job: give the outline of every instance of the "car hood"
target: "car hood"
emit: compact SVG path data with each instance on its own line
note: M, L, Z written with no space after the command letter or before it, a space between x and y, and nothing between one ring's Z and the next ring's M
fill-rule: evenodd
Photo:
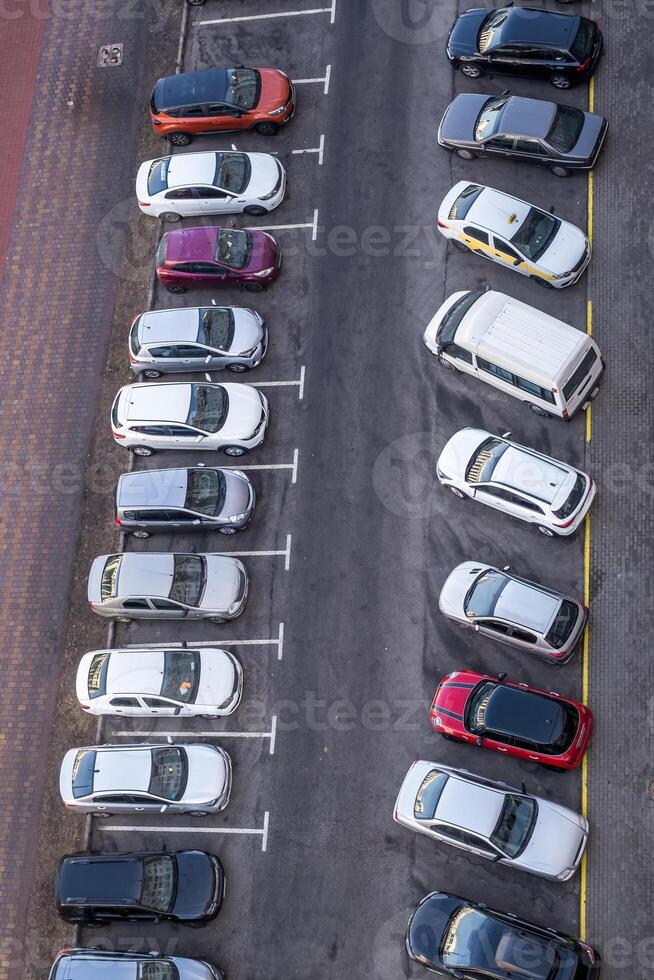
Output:
M203 804L222 796L229 779L229 766L228 757L221 749L207 745L196 744L187 747L189 758L189 767L187 783L182 802L186 804Z
M412 824L414 820L414 808L417 792L427 774L438 767L436 764L424 760L420 760L413 763L405 776L397 796L394 813L396 818L403 822Z
M442 471L448 478L463 480L469 462L476 449L487 439L492 437L490 433L483 430L471 428L465 428L456 433L447 443L440 454L437 464L438 469Z
M238 685L240 670L235 660L227 652L220 650L205 651L202 656L201 676L196 699L196 704L209 705L217 707L221 705L232 696Z
M252 386L226 383L222 386L226 390L229 400L229 406L226 419L220 431L221 439L228 440L249 439L260 422L263 412L262 402L258 390Z
M460 619L465 619L464 604L465 596L475 580L480 574L491 567L484 564L471 561L460 563L449 575L442 588L439 599L439 607L442 613Z
M476 9L465 10L456 20L451 30L448 41L448 49L454 56L475 54L478 50L478 38L480 27L490 12L489 9Z
M222 516L236 516L247 511L251 500L251 485L248 479L244 475L240 475L228 470L224 470L225 486L225 498L222 510Z
M246 190L242 196L255 197L261 197L273 191L280 178L281 172L281 165L277 159L270 154L260 153L250 153L249 157L251 168L250 180Z
M448 712L445 722L449 727L457 719L462 726L466 703L472 691L480 679L480 675L470 675L463 672L454 672L452 676L444 678L437 692L434 703L434 710L444 709Z
M537 261L538 265L555 275L559 275L570 272L581 260L589 244L585 234L577 227L565 221L561 221L558 231L550 245Z
M519 863L538 869L549 875L556 875L565 870L573 867L580 847L588 831L588 825L584 818L567 808L539 799L537 820L531 837L525 849L519 857Z
M278 264L280 250L278 245L274 238L266 232L251 230L252 240L252 249L249 263L243 271L251 273L274 267Z
M264 328L258 316L249 309L233 308L234 324L234 330L229 353L240 354L261 343L264 336Z
M145 201L149 200L148 183L148 175L154 160L147 160L141 164L137 173L136 182L136 196L139 201Z
M174 915L184 918L197 918L202 916L214 901L217 881L217 870L208 854L201 851L183 851L176 854L178 872L177 889L173 911Z
M261 91L258 111L267 112L273 109L282 107L289 101L291 90L288 76L282 71L278 69L259 69L261 80Z
M583 158L585 159L594 157L598 143L603 138L606 122L602 116L592 113L584 112L584 122L577 142L570 152L570 156Z
M206 584L200 605L200 609L207 611L213 611L218 615L228 612L229 608L238 600L241 594L241 572L245 571L243 564L237 559L226 556L206 554L207 571Z
M164 233L166 262L204 261L215 262L215 256L217 236L220 228L214 227L192 227L174 230Z
M475 142L474 131L476 121L484 105L492 96L484 94L471 94L467 93L458 95L445 111L439 129L439 137L445 140Z

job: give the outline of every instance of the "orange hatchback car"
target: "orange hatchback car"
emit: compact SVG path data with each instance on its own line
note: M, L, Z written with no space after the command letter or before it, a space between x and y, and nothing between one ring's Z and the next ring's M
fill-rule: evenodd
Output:
M150 109L153 126L157 133L174 145L182 146L190 143L194 135L199 134L252 129L263 135L274 135L280 127L290 121L295 111L295 90L289 78L280 70L238 66L231 68L215 68L161 78L156 84L151 97Z

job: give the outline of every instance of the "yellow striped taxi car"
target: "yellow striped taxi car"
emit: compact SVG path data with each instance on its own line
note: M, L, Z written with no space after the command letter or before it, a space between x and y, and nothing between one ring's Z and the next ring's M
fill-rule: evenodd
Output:
M561 288L571 285L579 280L590 260L591 252L589 240L580 229L548 212L490 187L461 180L452 188L443 200L438 213L438 229L447 238L452 239L457 248L474 252L530 277L544 287Z

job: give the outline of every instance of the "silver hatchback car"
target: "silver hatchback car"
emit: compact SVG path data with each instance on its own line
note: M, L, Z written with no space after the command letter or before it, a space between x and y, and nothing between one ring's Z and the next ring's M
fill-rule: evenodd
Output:
M158 952L119 952L103 950L99 948L68 948L60 951L51 967L48 980L123 980L216 980L225 980L225 976L217 967L204 961L176 956L167 956Z
M165 373L208 371L226 369L236 373L242 373L258 366L265 355L268 343L268 337L263 318L252 309L233 307L201 307L197 308L175 308L145 312L136 317L132 323L129 338L129 359L132 370L150 379L159 377Z
M200 466L176 469L145 470L123 474L119 479L115 494L115 524L136 538L148 538L151 533L159 531L172 533L191 530L214 530L226 535L232 535L248 526L254 516L255 492L250 479L242 471Z
M462 627L474 629L478 632L504 642L553 664L566 663L571 657L582 636L587 620L588 611L582 603L573 598L548 589L541 585L509 574L510 565L501 570L483 563L467 561L457 566L446 579L439 596L439 608L444 615Z
M88 582L88 600L90 608L100 616L128 621L134 619L207 619L218 623L237 618L245 607L248 591L248 576L243 563L237 558L216 554L151 553L120 553L96 557L92 565Z

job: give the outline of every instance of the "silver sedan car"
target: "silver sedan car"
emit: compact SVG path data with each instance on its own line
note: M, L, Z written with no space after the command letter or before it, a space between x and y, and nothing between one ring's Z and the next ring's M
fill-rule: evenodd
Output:
M128 980L145 980L150 977L154 980L225 980L223 972L213 965L201 960L174 956L167 956L158 952L119 952L103 950L99 948L69 948L61 951L57 956L50 970L48 980Z
M581 861L587 842L589 826L585 818L564 806L527 794L523 784L522 790L438 763L417 760L410 768L399 791L393 818L399 823L440 842L447 843L476 855L553 880L566 881L574 875Z
M129 334L129 359L131 369L149 379L157 378L166 373L209 371L226 369L236 373L242 373L258 366L265 355L268 343L268 337L263 318L252 309L233 307L200 307L196 308L175 308L144 312L134 319Z
M218 623L234 619L241 614L246 604L248 591L248 577L243 563L237 559L217 554L143 553L119 553L97 557L92 564L88 582L88 600L90 608L100 616L128 621L134 619L207 619Z
M509 574L510 565L501 570L481 562L467 561L457 566L450 574L443 585L439 599L440 612L463 628L469 628L539 657L549 663L558 664L566 663L571 657L583 634L588 615L586 607L576 599L550 590L539 584Z

